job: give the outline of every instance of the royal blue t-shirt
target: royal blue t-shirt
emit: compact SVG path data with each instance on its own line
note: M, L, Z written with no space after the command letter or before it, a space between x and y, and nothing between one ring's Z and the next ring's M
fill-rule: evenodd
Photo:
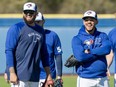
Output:
M54 32L50 30L45 29L46 43L49 56L49 60L51 75L54 80L56 77L56 73L55 60L55 56L58 55L62 55L61 43L59 38L57 34ZM40 79L45 79L46 78L46 74L44 69L43 68L41 63L40 62L41 70L40 75Z

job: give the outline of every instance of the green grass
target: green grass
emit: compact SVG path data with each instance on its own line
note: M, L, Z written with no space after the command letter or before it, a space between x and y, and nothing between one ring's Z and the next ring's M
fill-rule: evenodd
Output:
M113 75L111 76L110 77L110 81L109 79L110 87L114 87L114 75Z
M77 78L78 77L74 75L71 75L67 76L63 76L64 86L65 87L76 87ZM113 76L114 75L110 76L110 80L109 81L110 87L114 87L114 81Z
M64 87L76 87L76 84L77 76L73 75L63 75L63 83ZM0 87L9 87L11 86L7 83L5 81L3 77L4 76L0 76ZM113 84L114 86L113 76L113 74L110 78L109 83L110 83L110 87L114 87Z
M10 85L5 81L3 76L0 76L0 87L10 87Z

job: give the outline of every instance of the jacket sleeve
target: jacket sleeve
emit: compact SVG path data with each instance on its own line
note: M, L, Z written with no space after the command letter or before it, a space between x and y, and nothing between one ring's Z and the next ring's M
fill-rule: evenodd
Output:
M92 49L90 51L91 53L99 56L106 55L110 53L111 47L111 43L108 38L106 34L103 34L102 38L101 42L102 41L100 46Z
M84 52L84 47L80 39L76 36L74 38L73 36L72 43L72 47L73 53L75 57L79 62L83 62L90 61L96 58L96 56L90 53L89 54L85 53Z
M114 39L115 35L116 31L115 33L116 28L114 29L113 30L109 32L108 37L111 43L111 48L113 51L114 53L115 49L115 37Z

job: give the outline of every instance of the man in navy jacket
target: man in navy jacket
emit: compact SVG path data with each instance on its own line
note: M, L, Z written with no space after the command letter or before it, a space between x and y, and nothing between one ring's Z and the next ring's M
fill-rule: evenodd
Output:
M107 71L107 63L105 55L109 54L109 53L111 49L110 42L108 39L108 37L105 33L97 31L96 25L98 22L97 16L96 12L92 11L93 10L89 10L85 12L83 18L83 24L79 31L78 35L74 36L72 40L72 47L73 53L76 59L80 62L81 62L79 67L76 67L76 71L78 75L77 83L77 87L109 87L109 86L106 73Z

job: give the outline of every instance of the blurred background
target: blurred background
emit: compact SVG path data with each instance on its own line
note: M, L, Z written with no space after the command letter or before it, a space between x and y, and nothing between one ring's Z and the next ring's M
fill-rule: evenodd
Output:
M67 58L72 54L71 41L74 35L75 36L77 34L79 29L82 25L82 21L83 13L88 10L90 9L96 11L98 14L98 20L99 22L97 26L98 30L104 32L108 34L110 30L116 27L116 9L115 4L116 6L116 0L1 0L0 5L0 74L4 73L6 65L5 48L6 33L10 26L20 21L23 21L22 17L23 5L25 2L29 2L30 1L36 3L38 6L38 11L42 12L44 14L45 20L45 28L55 31L59 36L61 41L63 52L63 74L75 74L75 72L74 68L68 68L64 67L64 64ZM110 69L112 74L113 73L114 73L114 61Z
M55 14L80 14L84 12L89 9L94 10L98 13L101 14L114 14L116 11L116 0L1 0L0 3L0 13L21 13L22 11L22 7L24 3L30 1L34 2L38 5L39 9L37 10L43 12L41 13L52 14L50 13Z

